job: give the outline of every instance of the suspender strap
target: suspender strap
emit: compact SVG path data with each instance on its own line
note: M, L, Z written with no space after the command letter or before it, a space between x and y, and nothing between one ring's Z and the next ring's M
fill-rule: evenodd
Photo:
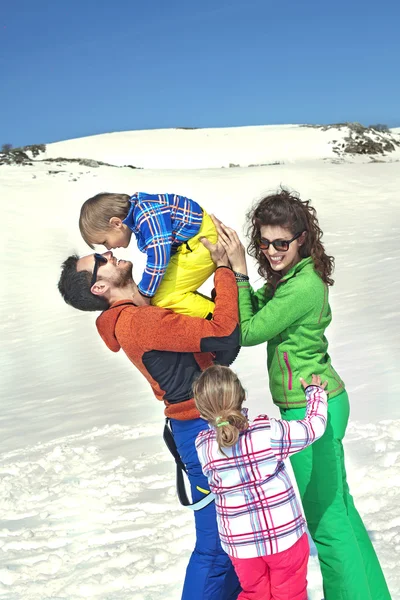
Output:
M176 446L175 440L167 419L166 421L163 434L163 438L168 448L174 459L176 464L180 469L186 473L186 468L181 458Z
M200 510L212 502L215 497L211 492L206 495L199 501L192 503L189 499L186 490L184 476L184 472L187 476L187 470L180 456L176 445L175 440L167 419L164 427L163 438L176 463L176 486L178 498L182 505L194 511Z

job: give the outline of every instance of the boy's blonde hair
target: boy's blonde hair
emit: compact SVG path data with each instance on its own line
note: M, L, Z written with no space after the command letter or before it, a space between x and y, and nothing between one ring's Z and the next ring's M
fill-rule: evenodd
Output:
M193 385L193 390L196 406L200 413L216 430L216 439L220 451L225 454L221 448L235 445L239 437L239 432L248 428L248 420L240 411L245 398L245 392L237 376L230 368L214 364L203 372Z
M93 249L96 235L100 234L108 230L110 226L109 220L113 217L117 217L123 220L128 214L130 206L130 196L126 194L104 193L100 193L85 201L81 208L79 222L79 226L81 234L86 243Z

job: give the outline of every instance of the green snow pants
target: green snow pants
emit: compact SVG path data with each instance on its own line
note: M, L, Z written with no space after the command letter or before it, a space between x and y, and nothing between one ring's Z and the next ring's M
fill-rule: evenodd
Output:
M326 432L320 439L305 449L290 458L301 497L309 531L317 549L323 580L324 600L390 600L390 594L377 557L362 520L356 509L347 483L342 442L349 418L349 402L347 393L343 392L328 402L328 420ZM292 409L281 409L281 415L284 420L296 420L304 418L306 408Z

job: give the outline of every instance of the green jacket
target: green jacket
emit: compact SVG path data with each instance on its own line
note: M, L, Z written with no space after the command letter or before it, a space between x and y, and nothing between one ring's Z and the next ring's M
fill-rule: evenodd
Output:
M255 293L248 283L238 282L241 340L242 346L251 346L267 342L267 355L270 389L274 403L281 408L298 408L306 405L305 394L298 378L302 377L309 382L313 373L321 376L322 382L328 380L327 392L330 399L344 391L344 384L333 368L327 350L328 344L324 334L331 321L331 312L328 300L328 288L314 269L313 260L309 257L300 261L281 279L273 295L267 288L267 284Z

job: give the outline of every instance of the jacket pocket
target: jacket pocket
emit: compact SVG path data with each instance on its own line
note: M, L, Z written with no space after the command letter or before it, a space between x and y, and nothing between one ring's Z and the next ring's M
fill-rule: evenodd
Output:
M284 363L285 363L288 375L288 390L292 390L292 383L293 377L292 370L290 365L288 353L285 351L283 354Z

